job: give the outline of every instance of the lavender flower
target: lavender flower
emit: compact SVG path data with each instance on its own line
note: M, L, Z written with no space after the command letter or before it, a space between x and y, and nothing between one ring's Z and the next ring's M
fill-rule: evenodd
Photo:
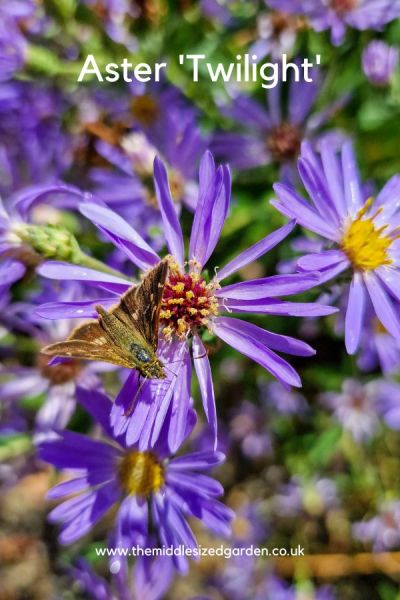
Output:
M373 542L373 551L379 552L396 548L400 546L400 501L392 501L384 504L377 515L369 520L362 522L358 522L353 525L353 536L357 539L364 542Z
M254 404L248 401L243 401L240 405L234 412L230 422L230 432L231 438L239 444L242 452L247 457L251 459L260 459L272 453L272 445L269 433L267 427L266 418L264 412Z
M72 543L87 533L112 506L118 505L114 536L115 547L130 548L134 545L151 548L155 544L177 547L181 544L188 548L198 547L196 541L187 521L187 516L196 516L217 535L228 536L232 512L215 498L223 493L222 485L203 473L223 461L224 455L212 451L171 457L167 447L168 430L170 419L166 419L157 442L153 447L140 450L136 445L127 446L125 436L114 436L110 426L110 412L112 404L108 397L98 391L78 389L78 400L103 428L105 439L95 440L83 435L67 431L60 433L58 439L41 442L39 449L39 457L60 469L73 469L77 471L77 478L59 484L49 492L49 498L56 499L75 494L73 498L65 501L50 513L50 521L62 523L60 542L64 544ZM185 556L173 556L175 568L181 571L187 571L187 561ZM195 413L191 409L186 424L186 437L190 434L195 423Z
M374 436L379 428L380 422L377 410L377 396L374 382L364 385L355 380L347 379L343 384L341 393L327 392L320 395L322 402L331 409L338 422L341 423L344 429L349 431L354 438L359 443L369 439Z
M132 413L130 442L141 440L146 446L149 436L156 439L171 399L174 405L176 439L172 448L179 445L190 393L179 405L172 400L179 372L182 385L190 390L191 369L190 352L192 352L206 416L216 437L216 412L210 365L200 333L206 328L269 371L277 378L290 385L301 386L300 378L291 366L276 354L274 350L296 355L308 356L314 353L310 346L294 338L274 334L250 323L229 317L220 316L221 312L277 314L295 316L316 316L330 314L336 309L311 303L282 302L278 296L295 294L315 286L318 280L315 275L285 275L252 280L221 287L221 281L264 254L288 235L294 226L292 222L265 237L232 260L208 282L202 272L216 245L229 209L230 197L230 177L227 167L216 168L211 154L207 153L202 160L200 168L199 198L194 217L189 247L189 270L184 269L184 245L183 236L169 188L166 171L160 160L155 160L155 185L169 251L169 277L166 283L161 308L160 355L169 368L170 375L154 389L155 382L147 381L142 388L144 394L150 394L145 404L138 402ZM160 258L135 230L109 209L94 203L82 203L81 212L95 223L99 229L141 269L146 270L159 262ZM110 276L92 269L85 269L57 262L50 262L40 268L40 273L49 278L79 280L107 290L109 294L100 301L107 307L115 302L115 294L119 295L131 286L131 282L121 277ZM95 317L94 304L98 302L50 304L39 309L40 315L47 318L74 317ZM126 407L121 407L117 421L120 427L127 427ZM127 383L131 390L137 374L133 372Z
M280 382L276 381L274 382L269 382L260 386L261 393L264 401L268 408L272 409L282 414L295 414L304 413L307 408L307 403L303 395L285 387Z
M350 269L352 276L345 323L345 342L348 353L353 354L358 349L364 325L367 305L369 297L376 316L389 333L398 338L400 334L400 318L398 312L400 297L400 277L398 253L400 232L399 225L398 197L400 189L400 176L396 175L386 184L375 200L371 198L366 201L362 189L353 149L349 142L343 146L340 162L334 148L328 142L321 144L321 158L312 150L309 144L304 144L298 164L300 176L313 204L304 200L291 186L280 184L273 186L279 199L271 202L277 209L290 218L296 218L301 225L328 240L333 247L316 254L308 254L298 260L298 267L304 274L318 270L322 281L327 281Z
M212 143L212 150L218 158L227 162L235 169L241 170L268 165L276 161L282 165L282 176L293 180L293 164L300 152L301 144L304 139L317 140L321 128L344 103L345 97L320 112L312 112L321 83L317 67L312 72L312 82L298 81L290 81L287 104L283 99L286 86L281 80L276 87L268 90L266 109L250 97L239 93L232 98L231 105L219 108L224 115L240 125L242 132L219 132L215 134ZM339 143L343 141L343 136L336 131L328 134Z
M347 26L360 30L372 29L379 30L386 24L400 16L400 3L396 0L270 0L265 0L268 6L294 14L300 14L307 18L314 29L318 31L331 30L332 43L339 46L343 41Z
M399 52L397 48L390 46L383 41L379 40L375 40L370 42L363 52L362 59L363 72L372 84L378 86L384 86L389 83L398 65L399 59Z

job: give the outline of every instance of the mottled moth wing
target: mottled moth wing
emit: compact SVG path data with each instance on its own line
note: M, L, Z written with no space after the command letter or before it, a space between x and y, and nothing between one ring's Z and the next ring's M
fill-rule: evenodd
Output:
M69 337L68 340L50 345L42 349L42 353L54 357L58 356L62 357L92 360L96 360L113 363L126 368L132 368L132 363L119 353L117 348L110 344L98 322L87 322L75 328Z
M168 271L168 261L165 259L149 272L140 285L130 289L122 297L118 306L110 312L122 320L127 318L131 321L131 325L151 347L154 351L157 349L158 341L159 316L163 291Z

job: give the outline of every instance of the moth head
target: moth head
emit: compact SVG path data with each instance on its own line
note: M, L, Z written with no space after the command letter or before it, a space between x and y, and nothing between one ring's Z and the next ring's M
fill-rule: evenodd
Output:
M141 371L143 375L147 378L152 379L165 379L166 377L163 364L157 358L151 362L141 366Z

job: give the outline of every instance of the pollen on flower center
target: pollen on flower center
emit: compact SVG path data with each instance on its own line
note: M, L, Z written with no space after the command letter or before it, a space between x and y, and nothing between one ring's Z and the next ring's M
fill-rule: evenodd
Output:
M146 497L160 489L164 483L164 470L162 466L151 452L142 452L134 450L126 454L120 463L118 472L120 484L128 495L136 495Z
M182 273L175 263L170 262L169 269L169 276L164 287L164 291L161 305L160 320L164 336L169 340L174 335L182 339L191 331L202 326L208 327L211 318L218 314L218 301L214 294L218 284L214 281L207 284L204 278L197 271L192 270L188 273Z
M389 225L377 227L374 221L382 209L378 209L371 217L364 218L372 203L372 199L368 199L363 208L359 210L356 217L347 228L343 236L341 244L342 248L355 268L364 271L373 270L381 266L391 264L392 261L389 255L388 250L394 240L399 238L397 230L394 235L383 234Z

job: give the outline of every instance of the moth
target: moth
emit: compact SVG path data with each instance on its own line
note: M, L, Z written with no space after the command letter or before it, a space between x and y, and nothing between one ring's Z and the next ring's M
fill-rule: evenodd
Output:
M166 379L164 365L157 357L159 317L163 292L168 270L168 261L164 259L147 274L139 285L132 286L120 299L119 303L108 311L99 305L95 307L98 317L96 322L91 321L76 327L66 341L49 345L42 349L42 353L54 357L62 357L103 361L131 369L135 369L146 379Z

